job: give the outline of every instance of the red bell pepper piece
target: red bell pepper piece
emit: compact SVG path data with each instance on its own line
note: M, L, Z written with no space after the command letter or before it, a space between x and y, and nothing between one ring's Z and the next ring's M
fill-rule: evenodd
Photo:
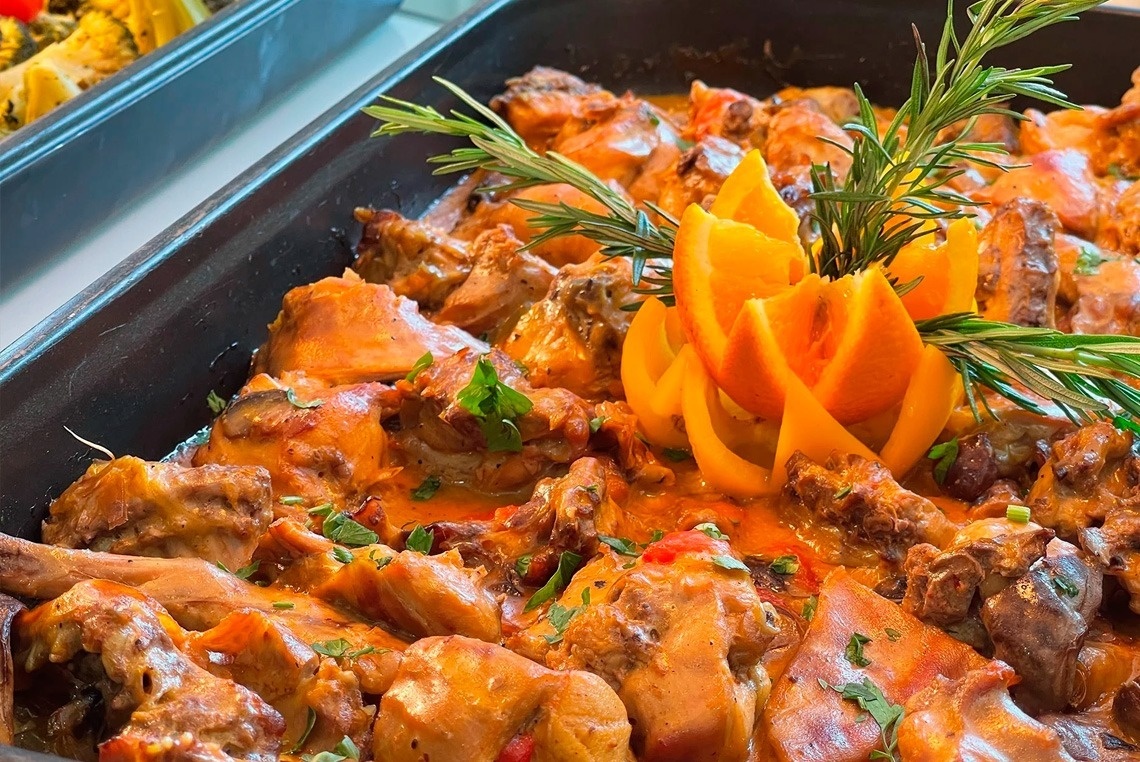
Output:
M0 15L11 16L16 18L26 23L31 21L44 10L44 0L0 0Z

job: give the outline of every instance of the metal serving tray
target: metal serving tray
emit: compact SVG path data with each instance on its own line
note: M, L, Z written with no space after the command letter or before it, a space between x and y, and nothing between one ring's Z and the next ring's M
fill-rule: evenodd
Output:
M401 0L238 0L202 24L0 142L0 294L36 270L99 223L147 192L199 151L206 148L315 69L330 56L386 20Z
M287 289L341 271L350 261L358 231L351 214L357 205L389 206L412 216L421 212L455 180L431 176L422 159L453 144L444 139L408 136L369 141L374 122L358 112L381 92L446 109L455 104L430 77L449 77L483 100L501 90L504 79L540 63L560 67L613 88L660 94L683 91L694 76L763 96L785 83L808 85L862 83L873 100L887 104L906 98L913 59L912 21L933 41L945 12L945 0L721 0L712 5L706 0L494 0L467 14L370 82L47 319L0 356L0 531L37 539L46 504L82 472L96 453L69 436L65 427L118 453L156 459L208 422L207 392L234 393L245 379L251 351L261 343ZM1117 103L1137 63L1140 13L1104 10L1087 14L1082 22L1050 29L1004 52L997 62L1010 66L1071 61L1075 68L1057 79L1077 102Z

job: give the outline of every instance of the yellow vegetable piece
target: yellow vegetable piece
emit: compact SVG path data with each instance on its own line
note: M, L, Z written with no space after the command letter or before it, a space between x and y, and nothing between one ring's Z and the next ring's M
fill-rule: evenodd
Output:
M900 416L888 441L881 450L880 459L896 477L901 477L925 454L945 427L954 409L960 402L963 392L960 376L951 363L936 347L928 345L911 380L903 400Z
M690 449L706 483L717 490L734 497L749 498L771 493L774 489L770 483L771 471L739 456L722 441L713 423L714 411L720 407L719 392L692 346L686 344L678 355L678 362L684 363L684 380L682 386L682 407Z
M655 298L649 298L642 304L630 325L622 351L621 375L627 401L639 419L639 423L647 438L652 444L663 447L687 447L687 439L680 425L679 402L669 403L666 392L659 398L657 389L677 357L667 339L665 328L668 312L664 304ZM679 376L675 373L676 378L670 387L679 398L680 391ZM664 413L657 413L654 403Z
M24 72L24 84L26 101L25 112L25 122L31 122L79 94L82 88L50 61L32 61Z
M787 461L794 452L800 451L813 460L823 462L835 451L860 455L874 461L878 456L849 432L825 409L801 380L792 373L787 382L784 411L772 474L772 485L777 488L782 487L787 477L786 467Z

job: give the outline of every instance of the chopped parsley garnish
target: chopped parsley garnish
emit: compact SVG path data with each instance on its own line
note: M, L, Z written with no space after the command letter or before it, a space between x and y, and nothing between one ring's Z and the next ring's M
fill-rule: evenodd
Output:
M834 493L833 498L839 500L844 498L851 494L853 489L851 485L845 485Z
M312 649L319 654L334 658L340 658L345 657L352 645L344 638L339 639L317 642L311 644Z
M1052 578L1052 583L1059 594L1074 598L1080 595L1080 589L1070 579L1063 575L1059 574Z
M215 391L211 390L208 395L206 401L208 406L214 415L218 415L227 407L227 403L225 399L218 395Z
M654 529L651 534L650 539L645 543L641 543L642 547L647 547L651 544L660 541L664 536L664 531L660 529Z
M333 548L332 554L335 560L342 564L350 564L354 559L354 557L350 551L343 547L337 546Z
M420 373L424 370L432 366L434 362L434 358L430 350L420 357L413 365L411 369L405 378L409 382L414 382Z
M428 475L411 493L412 499L416 501L426 501L431 499L442 486L442 481L438 476L432 475Z
M866 644L872 642L872 639L860 633L853 633L845 649L845 656L850 663L857 667L865 667L871 664L871 660L867 659L864 654L863 647Z
M771 562L769 566L770 570L777 574L786 575L791 575L796 573L799 569L800 565L798 557L794 555L782 555Z
M260 561L254 561L248 565L235 570L231 570L223 563L219 561L215 563L217 567L243 580L249 580L252 575L259 569Z
M369 552L368 557L375 565L377 570L381 570L391 563L395 558L392 556L383 556L377 557L377 551L374 550Z
M1030 521L1031 515L1030 509L1026 506L1014 504L1009 504L1007 507L1006 516L1007 520L1015 523L1026 524Z
M304 498L297 496L282 496L278 499L280 504L288 506L296 506L304 503Z
M311 409L316 408L322 405L324 401L323 399L317 399L302 403L298 399L295 392L292 388L285 389L286 397L290 404L299 409Z
M351 547L360 547L376 543L380 540L377 534L342 512L335 511L331 502L309 509L308 513L322 518L322 534L327 538L335 542Z
M297 753L303 746L314 728L317 717L316 711L311 707L307 707L307 717L306 726L290 753Z
M1100 265L1109 260L1101 254L1097 249L1087 246L1082 246L1072 273L1079 275L1094 275L1098 273Z
M680 462L692 459L692 454L688 449L680 448L664 448L662 452L665 458L674 462Z
M818 604L818 595L811 595L804 603L802 607L801 614L805 621L810 622L814 617Z
M417 524L412 530L405 542L406 549L426 555L430 553L434 543L434 530L428 531L424 529L422 525Z
M630 556L638 556L636 544L631 540L626 538L619 538L602 535L598 535L598 541L609 547L617 553L621 555Z
M597 433L607 420L607 418L602 416L591 418L589 424L590 433Z
M349 736L344 736L340 742L339 741L332 751L323 751L313 755L302 755L303 762L344 762L347 760L359 761L360 757L360 750L355 744Z
M291 602L287 601L275 601L272 605L274 609L281 610L290 610L294 608L295 604Z
M526 577L534 557L530 554L525 554L517 559L514 566L517 574L521 577Z
M500 381L496 369L485 354L477 361L471 381L456 396L457 403L478 420L489 452L507 451L520 452L522 448L521 434L515 421L532 409L533 404L530 399Z
M933 475L936 482L941 485L945 482L950 468L954 465L959 453L959 441L957 437L934 446L928 451L926 458L936 461L933 470Z
M830 685L822 679L818 681L822 688L837 691L843 699L853 701L864 711L870 714L879 726L881 731L882 749L871 752L870 760L897 760L897 731L904 712L903 707L890 702L878 687L865 677L861 683L848 683L841 685Z
M712 560L713 564L726 570L743 571L750 573L749 567L740 560L728 555L713 555Z
M897 642L902 636L901 632L892 628L885 628L885 633L891 642Z
M582 592L582 605L573 607L566 607L556 602L552 603L547 613L547 619L556 632L552 635L543 635L546 642L551 645L557 644L563 639L565 631L570 621L578 614L585 610L590 602L590 590L587 586Z
M524 612L528 612L554 598L569 582L582 560L581 556L571 551L563 551L559 558L558 567L545 585L533 594L524 607Z
M716 524L709 522L704 522L693 527L694 530L702 533L713 539L729 541L729 536L720 531Z

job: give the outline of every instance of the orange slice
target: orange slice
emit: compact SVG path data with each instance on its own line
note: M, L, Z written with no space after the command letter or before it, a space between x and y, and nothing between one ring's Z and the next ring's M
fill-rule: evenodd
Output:
M800 246L798 235L800 221L797 215L784 201L772 183L765 162L758 150L751 150L726 180L719 191L710 209L711 214L719 218L732 220L748 224L769 237Z
M924 238L907 245L896 256L889 268L891 275L902 285L921 277L919 284L900 298L913 320L928 319L944 314L971 310L976 287L978 268L978 244L976 228L971 220L961 219L953 222L948 228L946 241L941 244L934 243L932 238Z

